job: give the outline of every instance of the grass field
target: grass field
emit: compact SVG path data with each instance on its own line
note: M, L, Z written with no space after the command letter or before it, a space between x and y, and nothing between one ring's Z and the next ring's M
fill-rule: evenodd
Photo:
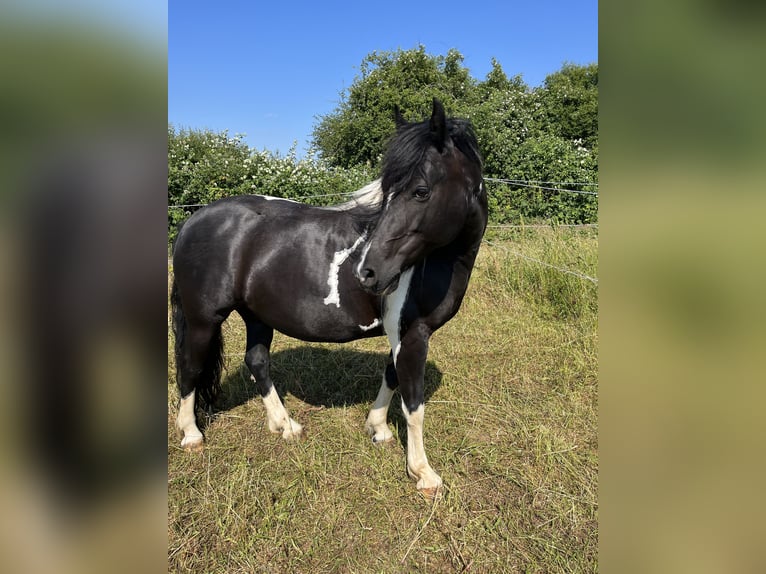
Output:
M174 426L178 401L172 356L169 350L168 405L168 570L173 572L376 573L411 572L595 572L597 568L597 288L591 281L521 258L519 254L597 277L597 234L596 230L538 229L488 235L491 244L483 245L460 313L432 337L426 373L425 446L431 464L445 481L444 495L433 503L420 496L405 471L406 428L397 393L388 416L396 441L376 448L364 431L364 420L377 392L388 350L385 337L342 345L306 344L277 334L272 349L272 375L292 417L303 425L308 436L299 443L286 443L266 429L264 408L243 364L244 327L237 315L224 324L227 359L220 410L207 420L205 453L193 455L182 451Z

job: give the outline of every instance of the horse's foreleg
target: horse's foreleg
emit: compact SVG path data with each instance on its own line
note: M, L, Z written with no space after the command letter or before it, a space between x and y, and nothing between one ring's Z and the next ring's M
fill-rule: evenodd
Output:
M251 379L257 383L266 411L269 430L274 433L281 433L283 438L287 440L300 438L302 431L302 425L291 419L274 386L270 376L270 368L269 349L273 335L273 329L261 323L251 321L247 323L247 351L245 357L245 361L251 373Z
M395 368L393 362L389 362L387 365L383 375L383 380L376 399L368 415L365 427L368 433L372 438L373 443L378 444L382 444L393 440L393 435L387 423L387 416L390 403L395 390L398 385L398 381Z
M267 420L269 428L272 433L281 433L284 440L299 439L302 435L303 429L302 425L292 419L281 400L273 384L269 384L269 389L264 393L262 386L259 382L263 401L267 414Z
M396 361L396 368L402 400L402 409L407 425L407 471L411 478L417 480L417 489L427 497L431 498L437 495L442 485L442 479L429 464L424 448L423 437L424 413L424 379L425 365L428 349L428 339L430 335L425 328L413 327L403 336L399 354Z

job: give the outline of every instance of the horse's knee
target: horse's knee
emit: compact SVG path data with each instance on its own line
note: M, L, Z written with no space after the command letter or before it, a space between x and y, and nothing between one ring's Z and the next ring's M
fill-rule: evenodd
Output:
M395 367L393 361L387 364L384 374L385 383L389 389L393 390L398 387L399 383Z
M248 350L245 355L245 363L257 379L263 380L268 377L269 361L269 351L259 345Z

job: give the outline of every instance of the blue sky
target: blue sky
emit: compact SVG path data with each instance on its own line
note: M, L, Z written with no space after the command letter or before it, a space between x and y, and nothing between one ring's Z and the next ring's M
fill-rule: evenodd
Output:
M580 64L597 63L597 0L577 2L540 0L514 1L505 0L421 2L416 0L295 2L273 0L229 1L170 0L168 4L168 120L178 128L207 128L245 134L249 146L284 153L297 141L299 155L305 150L318 116L331 112L338 105L341 91L352 85L362 59L370 52L414 48L422 44L430 54L445 54L454 47L465 56L464 64L474 78L484 79L495 57L509 76L520 74L528 85L536 86L565 62Z

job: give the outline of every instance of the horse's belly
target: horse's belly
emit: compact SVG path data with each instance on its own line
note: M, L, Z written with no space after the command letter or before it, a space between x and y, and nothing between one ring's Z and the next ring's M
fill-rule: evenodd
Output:
M264 318L264 322L280 332L291 337L306 341L319 342L345 342L362 338L383 335L382 322L380 318L369 315L354 318L342 313L334 312L328 309L323 309L314 305L308 306L296 305L296 308L275 313L268 313L269 317Z
M299 290L292 290L291 297L284 293L262 293L260 297L248 304L250 311L254 313L257 319L284 334L301 340L317 342L344 342L383 334L379 305L375 305L375 301L361 292L345 293L341 292L339 300Z

